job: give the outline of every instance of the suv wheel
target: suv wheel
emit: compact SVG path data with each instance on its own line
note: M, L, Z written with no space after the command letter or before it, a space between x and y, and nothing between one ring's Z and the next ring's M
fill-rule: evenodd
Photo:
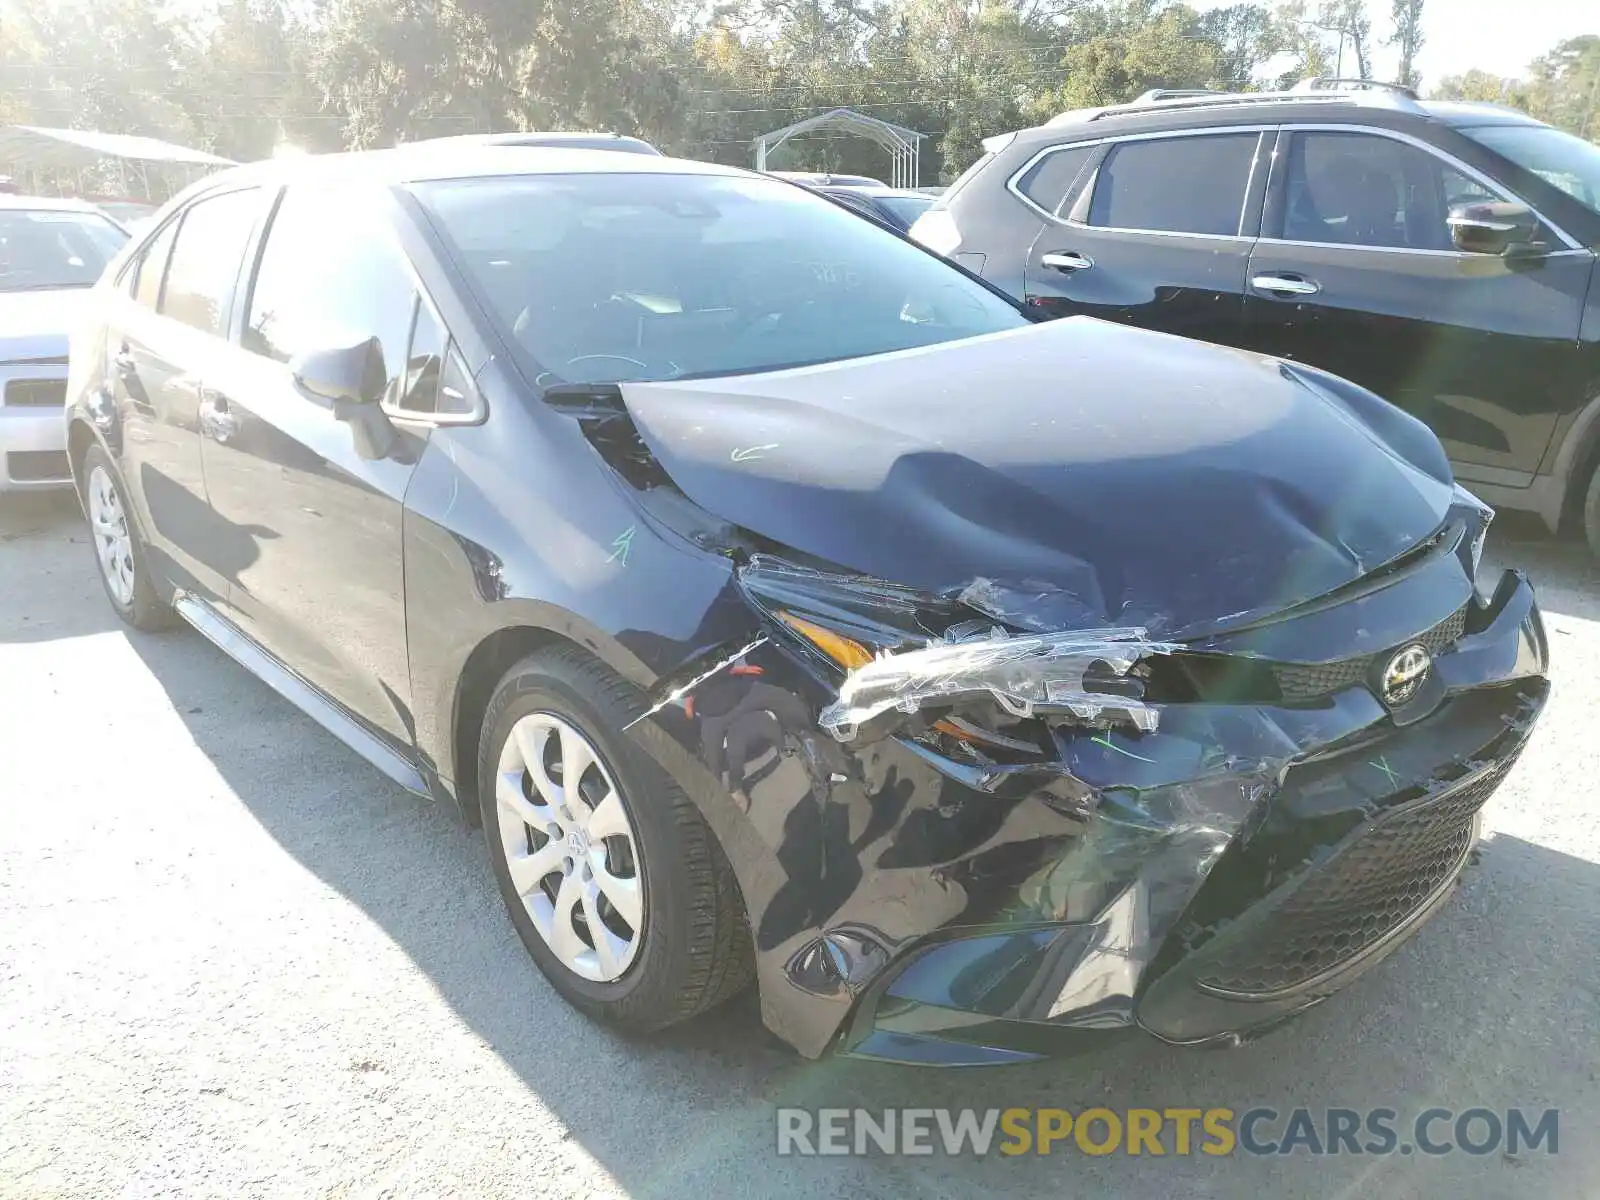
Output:
M563 997L590 1016L641 1033L688 1019L738 992L753 973L747 924L731 869L697 809L657 764L620 732L639 712L635 691L597 661L564 647L535 654L511 670L493 695L483 724L478 767L480 806L493 869L512 922L537 965Z
M119 617L134 628L151 631L172 626L175 613L160 598L153 585L142 542L120 480L108 455L98 444L88 450L81 466L81 487L100 579L108 599Z
M1588 482L1582 510L1583 527L1591 553L1595 558L1600 559L1600 465L1597 465Z

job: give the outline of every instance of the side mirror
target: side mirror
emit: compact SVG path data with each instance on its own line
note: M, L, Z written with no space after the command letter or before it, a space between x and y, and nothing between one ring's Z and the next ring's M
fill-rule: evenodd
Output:
M336 416L344 419L340 410L347 406L375 404L382 399L388 379L380 343L375 336L354 345L309 350L294 357L289 364L296 385L308 394L334 404Z
M1539 227L1538 219L1527 206L1512 202L1472 202L1454 206L1449 211L1447 221L1454 246L1464 252L1493 255L1504 255L1520 247L1527 247L1534 243Z

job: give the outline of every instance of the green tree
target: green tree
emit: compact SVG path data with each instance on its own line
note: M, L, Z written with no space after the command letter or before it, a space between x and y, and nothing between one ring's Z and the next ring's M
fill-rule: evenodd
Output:
M1420 85L1420 78L1415 65L1417 55L1425 41L1422 31L1422 17L1424 0L1392 0L1392 17L1394 30L1387 44L1397 49L1399 56L1396 81L1414 89Z
M1527 85L1529 110L1537 117L1581 137L1600 142L1600 36L1586 35L1563 41L1531 65Z
M1199 19L1199 31L1217 45L1219 81L1240 89L1251 88L1256 82L1258 70L1269 60L1292 45L1292 34L1287 33L1270 9L1261 4L1241 3L1205 12Z
M1436 99L1502 103L1526 109L1529 101L1527 84L1521 80L1498 76L1478 69L1471 69L1461 74L1444 77L1431 91L1430 96Z
M1371 35L1371 21L1367 12L1365 0L1322 0L1316 19L1317 26L1337 37L1335 70L1342 74L1353 67L1355 77L1363 79L1370 78L1369 50ZM1347 63L1342 60L1346 41L1351 49L1351 61Z
M1152 88L1201 88L1217 82L1224 72L1222 50L1203 28L1196 11L1183 4L1162 5L1156 0L1119 0L1090 13L1086 22L1100 26L1099 31L1068 48L1061 62L1067 78L1059 88L1046 96L1048 106L1066 109L1123 103Z

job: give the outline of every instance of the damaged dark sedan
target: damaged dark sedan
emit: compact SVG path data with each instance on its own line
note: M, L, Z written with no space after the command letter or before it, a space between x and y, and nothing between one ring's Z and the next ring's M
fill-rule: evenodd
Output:
M1545 633L1527 580L1479 573L1490 511L1457 485L1432 433L1367 391L1305 366L1083 318L1034 325L1008 300L952 265L802 189L725 167L584 151L453 147L265 163L215 176L171 204L101 283L94 323L73 342L68 444L109 602L139 628L181 617L403 785L481 825L512 923L557 992L592 1016L640 1031L690 1018L756 981L766 1024L800 1051L949 1065L1017 1062L1138 1028L1174 1044L1233 1043L1314 1005L1386 956L1445 903L1472 853L1482 806L1517 760L1547 695Z

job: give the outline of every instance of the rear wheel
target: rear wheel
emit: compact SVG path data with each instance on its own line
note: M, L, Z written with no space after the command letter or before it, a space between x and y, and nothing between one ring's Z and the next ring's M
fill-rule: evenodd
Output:
M100 581L112 606L122 620L138 629L149 631L172 626L175 614L156 592L147 564L143 545L119 477L107 453L96 444L88 450L82 462L80 479Z
M752 973L747 925L732 871L700 813L664 771L620 731L639 712L635 691L605 667L572 648L555 648L527 658L508 673L489 704L480 744L478 774L483 825L493 867L511 920L537 965L566 1000L592 1017L642 1033L686 1020L738 992Z
M1597 465L1588 481L1582 511L1584 531L1591 553L1596 559L1600 559L1600 465Z

